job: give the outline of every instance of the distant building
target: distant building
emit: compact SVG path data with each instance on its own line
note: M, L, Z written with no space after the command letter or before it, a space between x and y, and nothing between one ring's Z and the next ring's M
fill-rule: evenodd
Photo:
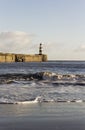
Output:
M42 45L40 42L39 50L39 54L30 55L28 54L20 54L6 53L0 53L0 62L43 62L47 61L47 55L46 54L42 54Z

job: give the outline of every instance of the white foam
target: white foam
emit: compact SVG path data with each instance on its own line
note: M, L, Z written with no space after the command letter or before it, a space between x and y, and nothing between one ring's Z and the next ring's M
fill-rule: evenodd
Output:
M82 100L69 100L66 102L71 103L71 102L78 103L82 103L84 101Z
M79 103L83 102L83 100L76 100L77 103Z
M14 104L32 104L42 102L42 100L40 96L36 97L36 99L31 101L29 101L17 102Z

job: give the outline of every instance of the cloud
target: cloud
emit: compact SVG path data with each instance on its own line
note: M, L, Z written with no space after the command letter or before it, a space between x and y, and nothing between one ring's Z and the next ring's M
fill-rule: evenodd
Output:
M75 49L75 52L85 52L85 44L81 44L83 45L77 46L79 47Z
M34 34L29 34L25 32L16 31L14 32L1 32L0 35L0 52L8 52L19 53L23 53L27 52L27 51L29 47L29 45L32 41L35 36Z

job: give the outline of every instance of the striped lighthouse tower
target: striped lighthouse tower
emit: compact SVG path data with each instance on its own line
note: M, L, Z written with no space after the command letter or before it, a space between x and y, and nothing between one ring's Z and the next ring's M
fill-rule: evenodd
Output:
M39 50L39 55L42 55L42 43L40 43Z

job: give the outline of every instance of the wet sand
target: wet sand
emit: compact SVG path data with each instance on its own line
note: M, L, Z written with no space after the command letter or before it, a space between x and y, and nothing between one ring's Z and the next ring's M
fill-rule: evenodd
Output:
M57 104L51 103L43 103L45 104L41 104L25 105L0 105L0 130L85 130L85 103L79 103L77 104L73 103L69 104L65 103L55 103Z
M80 120L75 120L71 121L67 120L69 121L65 120L61 121L57 119L55 120L48 120L50 119L44 120L39 119L37 120L38 119L34 120L35 119L30 120L29 118L25 119L23 118L22 120L18 120L12 119L9 121L7 120L6 122L2 122L1 120L0 125L0 130L85 130L85 119L84 121Z

